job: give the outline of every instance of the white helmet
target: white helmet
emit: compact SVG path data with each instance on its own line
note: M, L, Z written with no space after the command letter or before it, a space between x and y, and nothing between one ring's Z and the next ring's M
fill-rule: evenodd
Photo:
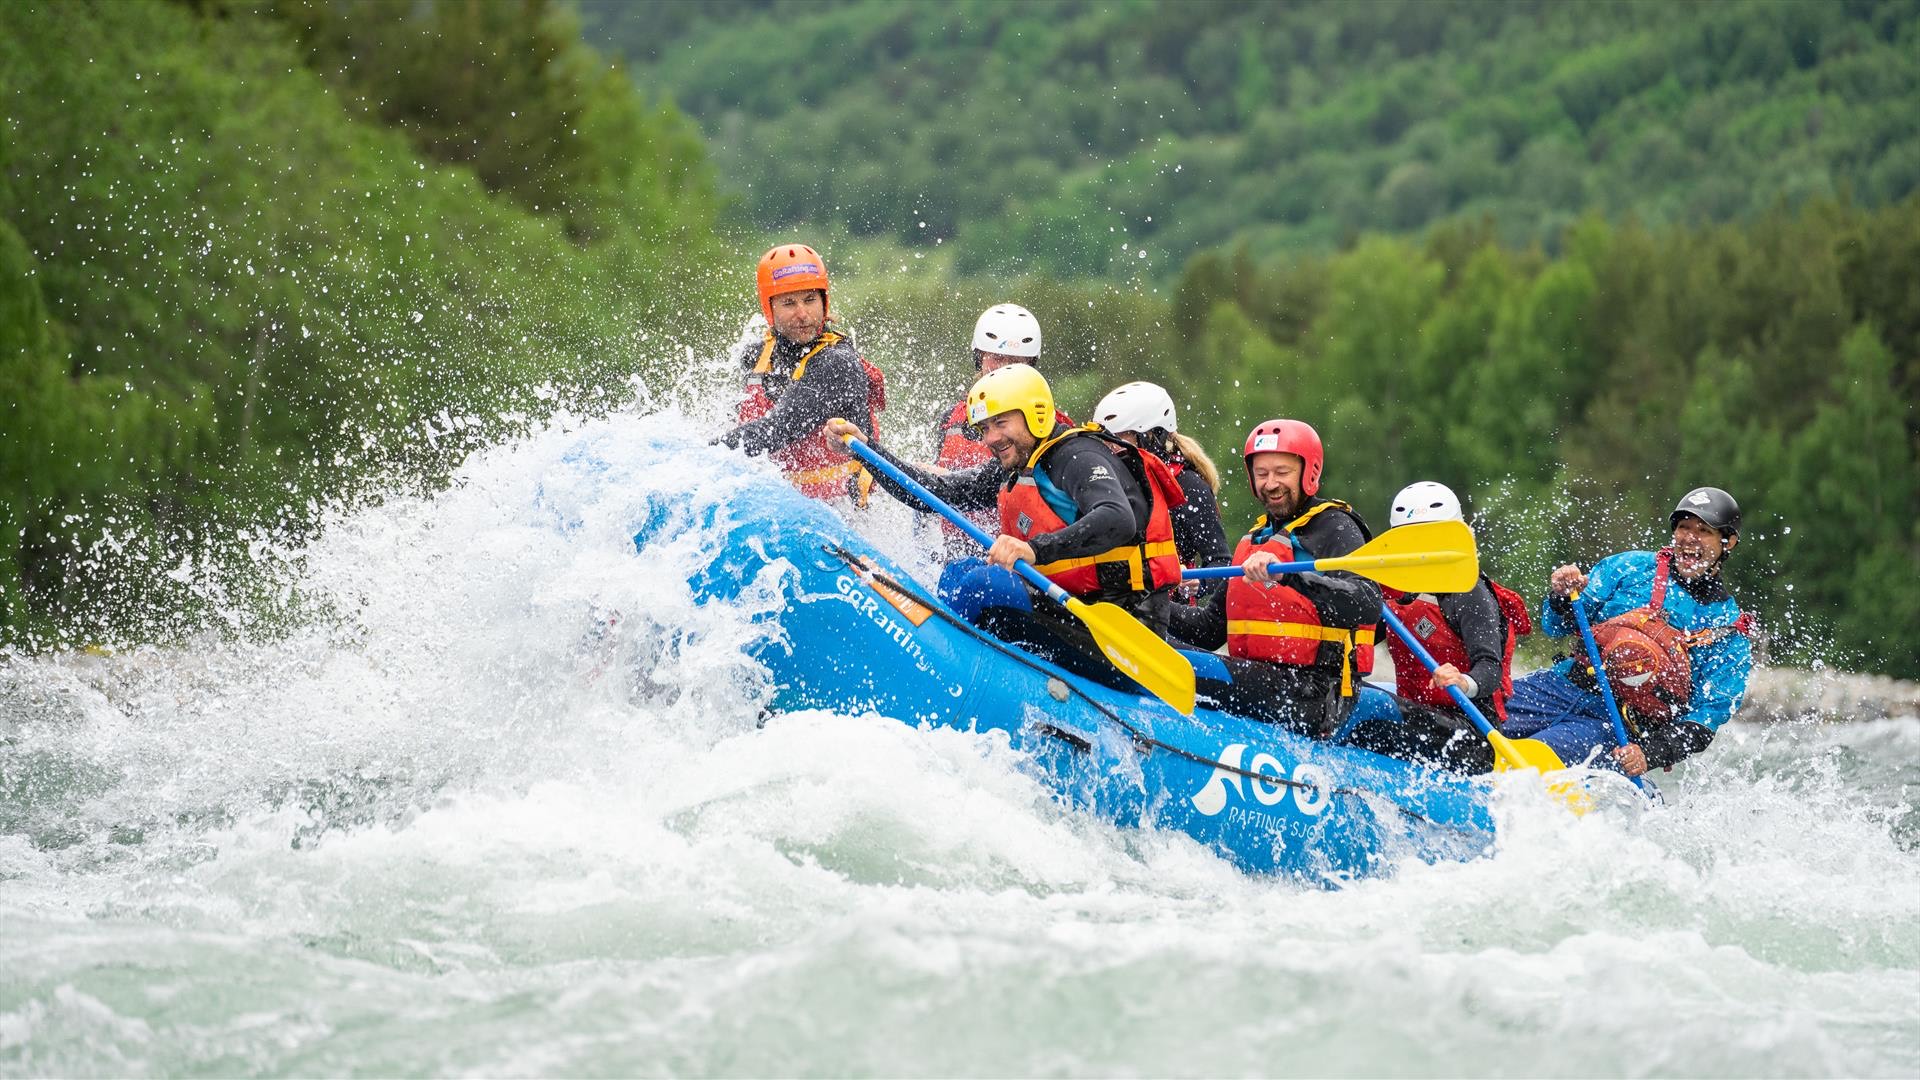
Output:
M1405 487L1394 498L1389 518L1389 527L1417 523L1443 521L1464 521L1461 504L1453 491L1445 485L1430 481L1420 481Z
M1041 330L1036 318L1024 307L1011 303L995 305L980 316L975 325L971 348L984 352L1024 358L1037 358L1041 355L1042 343Z
M1108 393L1095 407L1093 419L1110 433L1134 432L1144 434L1157 428L1177 432L1175 408L1170 396L1163 388L1150 382L1136 381L1121 386Z

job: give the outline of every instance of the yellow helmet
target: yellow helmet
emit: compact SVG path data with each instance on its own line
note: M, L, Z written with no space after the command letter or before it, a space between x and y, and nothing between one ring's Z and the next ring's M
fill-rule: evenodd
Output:
M1052 392L1045 378L1030 364L1017 363L1007 365L985 375L974 383L968 394L967 421L977 425L1003 413L1017 411L1023 415L1028 430L1037 439L1045 439L1055 427L1055 407Z

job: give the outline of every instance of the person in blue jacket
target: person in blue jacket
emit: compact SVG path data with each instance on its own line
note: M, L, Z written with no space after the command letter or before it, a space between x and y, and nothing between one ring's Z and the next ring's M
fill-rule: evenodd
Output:
M1617 747L1606 708L1577 639L1571 657L1516 681L1501 731L1510 738L1535 738L1550 745L1568 765L1589 761L1634 776L1675 763L1706 748L1743 700L1753 662L1748 619L1724 584L1721 568L1739 541L1740 509L1731 495L1718 488L1702 487L1686 493L1670 516L1672 543L1659 551L1624 552L1600 560L1587 575L1572 563L1553 570L1539 628L1549 637L1579 636L1572 604L1578 601L1588 614L1632 741Z

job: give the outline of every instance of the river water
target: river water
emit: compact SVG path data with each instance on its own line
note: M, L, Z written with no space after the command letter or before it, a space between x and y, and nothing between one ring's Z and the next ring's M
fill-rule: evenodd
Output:
M682 584L701 537L643 565L623 532L645 498L723 499L725 474L708 453L649 460L670 418L572 424L474 457L448 491L343 513L300 552L262 549L306 614L277 633L120 653L0 658L0 1072L7 1075L462 1074L822 1075L1097 1074L1920 1075L1920 720L1731 726L1703 759L1665 777L1666 806L1572 818L1521 787L1500 792L1498 850L1470 864L1417 865L1342 888L1246 876L1179 835L1123 830L1057 804L1003 742L870 717L806 713L757 722L763 688L738 646L758 632L744 611L696 609ZM612 470L581 469L574 452L584 439Z

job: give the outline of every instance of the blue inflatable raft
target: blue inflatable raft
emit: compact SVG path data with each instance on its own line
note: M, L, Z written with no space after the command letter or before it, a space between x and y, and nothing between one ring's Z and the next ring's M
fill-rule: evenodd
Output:
M726 604L752 596L752 610L767 610L767 589L779 591L771 618L779 626L751 651L775 686L770 711L821 708L844 712L872 711L907 723L1006 733L1066 800L1125 826L1179 830L1250 871L1289 873L1331 882L1384 872L1403 859L1437 860L1473 857L1491 846L1494 827L1485 783L1294 735L1275 726L1203 708L1187 718L1150 697L1093 683L980 632L860 537L839 515L768 476L712 503L651 497L633 540L640 551L694 528L721 539L689 583L699 602ZM1211 654L1194 653L1193 662L1225 670Z

